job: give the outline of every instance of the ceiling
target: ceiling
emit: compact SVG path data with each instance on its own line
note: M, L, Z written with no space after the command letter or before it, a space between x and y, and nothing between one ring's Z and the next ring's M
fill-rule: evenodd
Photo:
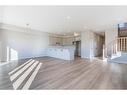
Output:
M33 29L39 30L43 32L58 33L63 33L76 32L80 32L88 29L93 30L99 32L99 31L101 32L105 30L107 30L105 29L112 26L116 26L119 23L123 22L127 22L127 6L114 6L116 7L110 6L7 6L3 8L3 13L2 11L3 16L2 21L3 23L10 24L23 27L27 27Z

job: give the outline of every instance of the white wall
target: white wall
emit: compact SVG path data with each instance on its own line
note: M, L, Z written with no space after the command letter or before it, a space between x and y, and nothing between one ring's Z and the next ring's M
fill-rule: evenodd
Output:
M118 32L117 28L114 27L114 28L106 30L105 33L105 43L106 47L110 47L110 46L115 39L116 41L116 39L118 36ZM109 56L110 54L111 56L111 48L108 48L108 52L107 50Z
M102 42L104 42L100 40L103 40L98 37L101 37L97 34L91 31L85 31L81 33L81 57L84 58L90 58L90 59L100 55L102 52L103 46Z
M85 31L81 33L81 57L84 58L90 58L91 56L91 44L92 40L91 39L91 35L90 31Z
M118 37L118 31L117 27L114 27L114 28L106 30L105 33L105 44L106 46Z
M96 35L90 31L84 31L86 32L82 32L81 35L81 57L84 58L94 58L92 57L96 56L95 51L96 46L94 44L96 43L94 35ZM118 38L118 32L117 28L114 27L114 28L106 30L105 33L105 44L106 46L114 40L116 39L117 36ZM100 51L96 51L98 52L102 51L101 49ZM97 48L99 48L98 46ZM101 41L100 42L101 44Z
M0 7L0 24L3 20L3 16L4 8L2 7Z
M46 33L42 33L41 35L39 34L33 34L14 31L4 30L0 30L0 34L2 37L2 61L6 61L7 59L7 47L10 47L8 48L15 50L12 52L17 52L18 56L18 60L19 59L34 57L38 57L45 56L46 48L48 47L49 43L49 35ZM12 57L15 57L16 55L17 54L12 54ZM11 60L13 60L16 58L11 58Z

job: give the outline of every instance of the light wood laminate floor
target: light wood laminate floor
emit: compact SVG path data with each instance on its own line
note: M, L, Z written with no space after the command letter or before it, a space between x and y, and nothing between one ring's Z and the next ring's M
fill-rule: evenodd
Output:
M37 89L41 90L46 89L56 89L54 90L60 89L75 90L79 89L83 90L88 89L127 89L127 64L108 63L103 62L102 60L96 59L92 60L77 58L73 61L67 61L59 59L48 57L44 57L40 58L35 58L33 59L42 63L42 65L32 83L29 88L30 89ZM23 59L25 60L14 61L16 62L11 62L8 64L0 66L0 89L14 89L13 87L13 83L10 79L10 75L8 73L24 63L30 59ZM22 84L17 88L20 89L21 89L26 82L25 79Z

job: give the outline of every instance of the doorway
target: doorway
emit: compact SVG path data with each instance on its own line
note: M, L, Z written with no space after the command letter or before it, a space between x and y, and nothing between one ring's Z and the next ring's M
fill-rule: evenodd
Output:
M74 40L73 45L75 45L75 57L81 57L81 41L75 41Z
M94 58L104 59L103 58L103 46L105 43L105 33L103 32L101 33L96 33L93 35L92 48L93 48L92 53Z

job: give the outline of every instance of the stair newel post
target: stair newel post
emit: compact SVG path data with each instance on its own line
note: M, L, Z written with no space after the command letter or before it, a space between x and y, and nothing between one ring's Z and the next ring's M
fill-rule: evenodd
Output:
M103 46L103 61L105 59L106 55L106 49L104 44Z
M116 55L118 51L118 47L117 49L118 46L117 43L118 45L117 39L116 37L115 46L115 53Z
M113 45L111 45L111 57L113 53Z
M120 51L120 42L118 37L117 40L117 51Z

